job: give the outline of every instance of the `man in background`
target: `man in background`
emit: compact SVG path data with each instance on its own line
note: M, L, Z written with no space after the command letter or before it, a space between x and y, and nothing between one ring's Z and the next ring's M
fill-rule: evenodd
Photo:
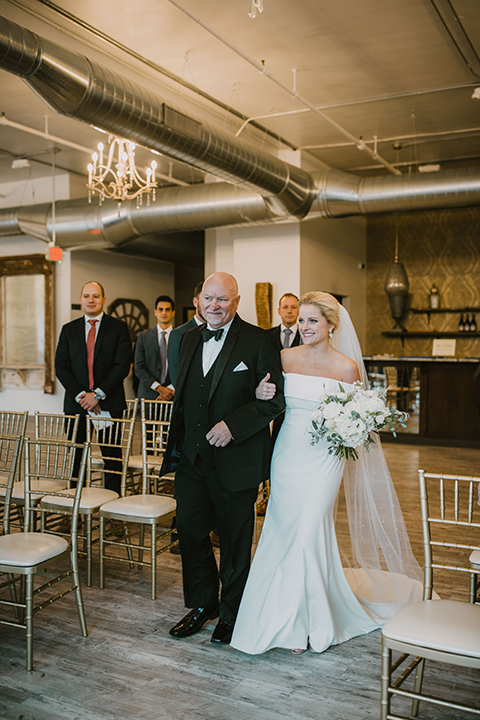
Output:
M56 376L65 388L64 412L71 415L80 414L77 438L77 443L84 443L86 439L86 414L97 415L104 411L108 411L112 417L120 418L126 406L123 382L129 372L131 360L131 344L128 327L125 322L105 314L104 307L106 300L104 288L96 281L89 281L82 288L80 302L84 315L63 326L57 346L55 361ZM118 462L105 460L105 487L120 494L120 477L107 471L117 469ZM73 475L78 476L80 453L77 453ZM115 450L119 451L115 457L121 454L120 449L106 449L104 454L113 457Z
M203 285L203 281L195 286L192 303L195 308L195 315L187 322L173 330L170 336L167 352L169 374L171 383L175 387L176 385L178 358L179 349L181 340L184 334L190 330L206 322L200 312L199 300Z
M156 299L154 312L157 322L155 327L141 333L138 337L135 352L135 373L139 380L138 397L150 400L169 401L173 399L174 391L170 380L167 355L169 340L173 327L172 323L175 312L173 299L167 295L161 295Z
M280 298L279 305L277 312L281 319L280 325L273 327L268 331L272 336L280 352L284 348L294 347L301 344L301 340L297 323L299 311L297 296L291 293L286 293Z
M281 324L272 328L267 331L271 336L280 353L283 348L295 347L301 344L301 339L297 323L299 312L298 300L297 296L291 293L286 293L280 298L278 310L278 314L281 319ZM272 448L275 443L277 437L284 419L284 413L282 413L273 421L272 430ZM258 511L258 515L265 515L266 504L259 504Z

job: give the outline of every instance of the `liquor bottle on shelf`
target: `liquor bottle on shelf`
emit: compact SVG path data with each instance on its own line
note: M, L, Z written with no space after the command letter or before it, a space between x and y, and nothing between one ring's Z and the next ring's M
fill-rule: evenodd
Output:
M475 333L476 331L477 333L477 326L475 316L475 314L472 314L471 320L470 323L470 331Z
M461 314L460 319L458 325L458 332L464 332L465 330L465 324L463 314Z
M464 332L468 333L469 331L470 333L470 319L469 314L467 314L465 315L464 328Z
M439 298L438 289L433 285L430 291L429 300L431 310L432 309L438 309L439 307Z

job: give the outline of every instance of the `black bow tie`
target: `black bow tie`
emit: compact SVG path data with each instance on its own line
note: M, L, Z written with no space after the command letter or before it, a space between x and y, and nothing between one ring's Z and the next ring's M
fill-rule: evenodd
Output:
M203 342L206 342L213 338L218 342L221 338L223 332L223 328L222 328L215 330L211 330L207 328L202 329L202 334Z

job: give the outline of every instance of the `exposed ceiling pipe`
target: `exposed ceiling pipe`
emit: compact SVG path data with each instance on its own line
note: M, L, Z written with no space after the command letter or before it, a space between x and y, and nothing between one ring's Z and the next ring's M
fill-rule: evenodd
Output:
M355 143L358 149L365 152L395 175L399 175L400 171L392 165L375 151L368 147L361 138L356 137L338 123L328 116L306 98L297 92L296 89L290 87L281 80L270 73L265 64L257 61L203 20L196 14L184 6L176 0L167 0L172 4L227 46L273 82L284 90L290 95L334 127L342 134L350 140Z
M34 135L64 146L86 153L91 157L92 153L92 149L51 134L46 130L42 131L8 120L3 112L0 114L0 125L4 125L23 132ZM158 172L158 169L156 172L156 178L175 184L182 186L186 186L190 184L175 178L171 175L166 175Z
M0 17L0 67L20 77L55 111L88 123L184 162L263 196L272 210L282 216L293 215L300 218L306 216L313 200L313 181L311 175L215 128L200 120L188 116L178 109L167 105L160 97L80 54L61 47L12 22Z
M446 30L470 71L476 78L480 78L480 59L478 53L466 31L462 22L464 19L463 15L457 12L451 0L430 0L439 16Z
M209 228L271 223L278 222L278 218L268 207L261 196L228 183L197 184L183 188L166 188L159 190L156 203L138 208L132 201L121 204L119 216L117 203L109 200L101 206L90 204L84 199L57 201L55 222L57 243L65 249L77 249L81 247L100 247L119 251L144 254L186 264L199 264L203 251L203 234L191 236L185 234ZM334 169L315 174L316 197L308 217L324 217L333 218L380 213L480 205L480 167L471 167L439 172L429 176L421 175L385 176L362 178ZM52 233L52 212L51 203L0 210L0 238L26 234L48 242Z

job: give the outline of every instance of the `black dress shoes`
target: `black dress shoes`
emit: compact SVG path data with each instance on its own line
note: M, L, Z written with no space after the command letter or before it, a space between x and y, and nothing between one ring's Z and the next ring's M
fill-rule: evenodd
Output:
M226 621L220 620L214 630L211 640L212 643L216 643L229 644L231 640L233 632L234 627L234 623Z
M198 608L193 609L168 632L173 636L179 638L184 638L195 634L201 630L203 626L207 621L218 617L218 606L216 609Z

